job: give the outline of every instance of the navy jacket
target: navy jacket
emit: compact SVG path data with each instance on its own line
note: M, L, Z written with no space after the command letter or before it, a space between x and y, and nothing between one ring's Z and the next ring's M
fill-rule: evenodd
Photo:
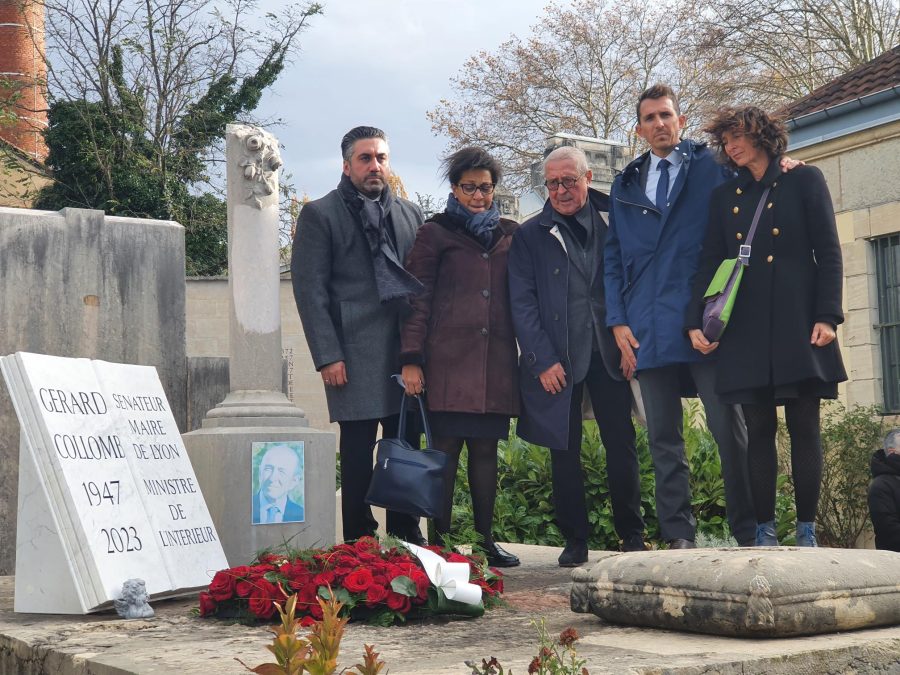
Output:
M286 523L293 522L300 522L304 521L304 508L300 505L288 498L285 507L285 512L283 516L282 522ZM259 505L260 494L258 492L253 495L252 506L252 524L258 524L262 523Z
M636 352L638 370L699 361L708 358L693 349L683 330L685 314L691 300L692 284L698 268L707 225L709 204L712 190L732 176L732 172L716 162L707 146L684 138L675 149L683 155L683 164L670 193L669 205L664 214L648 199L642 186L649 164L649 152L632 161L615 180L611 189L609 227L604 254L605 266L606 320L608 326L628 325L641 346Z
M553 209L548 199L541 213L525 222L514 234L508 257L510 301L515 334L520 348L519 373L522 408L516 434L528 442L556 449L566 448L568 444L569 411L572 382L567 379L567 385L560 394L552 395L543 390L538 376L558 361L568 373L570 360L568 337L567 306L569 259L558 227L553 222ZM609 331L602 330L597 336L604 362L611 376L621 381L620 361L621 356ZM591 283L591 310L598 326L606 326L603 287L602 257ZM593 207L602 214L609 209L609 197L591 188L588 197ZM597 220L601 225L595 233L602 248L607 231L603 216Z

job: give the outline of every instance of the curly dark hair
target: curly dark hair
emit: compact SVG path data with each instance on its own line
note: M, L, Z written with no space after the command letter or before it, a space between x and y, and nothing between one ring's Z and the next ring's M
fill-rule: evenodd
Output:
M453 185L456 185L466 171L474 169L483 169L490 172L492 181L495 185L502 179L502 167L499 161L482 148L475 146L468 146L460 149L445 158L442 163L444 177Z
M787 130L781 118L767 114L764 110L755 106L720 108L702 130L711 137L711 144L717 151L719 160L732 168L737 168L725 152L723 142L723 134L728 133L749 136L755 145L764 150L770 158L776 158L785 152L788 142Z

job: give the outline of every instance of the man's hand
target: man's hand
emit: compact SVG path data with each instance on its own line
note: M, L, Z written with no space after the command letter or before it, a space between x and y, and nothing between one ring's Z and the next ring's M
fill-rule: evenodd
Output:
M542 386L546 392L553 394L560 393L566 385L566 379L565 372L561 364L558 362L540 374L539 378Z
M811 337L811 344L812 344L818 347L824 347L833 341L836 337L836 331L829 323L823 322L817 322L814 326Z
M634 375L635 369L631 362L622 353L620 364L620 368L626 380L630 381Z
M780 166L783 172L786 173L790 171L799 166L805 166L805 162L799 160L795 160L785 155L780 162Z
M420 394L424 391L424 374L422 368L418 365L412 364L402 366L401 376L405 387L406 394L410 396Z
M344 361L338 361L323 367L320 372L325 385L340 388L346 385L348 380L345 363Z
M712 352L719 346L719 342L710 343L700 329L691 329L688 334L694 349L706 355Z
M629 380L636 368L636 358L634 350L639 348L639 344L628 325L617 325L612 328L612 330L616 343L622 354L622 372Z

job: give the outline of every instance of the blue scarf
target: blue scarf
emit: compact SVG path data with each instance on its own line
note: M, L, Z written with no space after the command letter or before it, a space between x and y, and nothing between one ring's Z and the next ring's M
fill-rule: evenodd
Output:
M488 210L477 213L472 213L461 204L452 193L449 194L445 210L447 214L456 219L463 222L465 229L469 232L488 250L493 239L493 231L497 227L500 216L496 203L492 203Z

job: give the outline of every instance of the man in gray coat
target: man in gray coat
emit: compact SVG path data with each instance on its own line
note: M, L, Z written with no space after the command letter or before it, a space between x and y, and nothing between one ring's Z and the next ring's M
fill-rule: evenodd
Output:
M390 377L399 371L399 328L411 295L421 291L420 283L405 271L402 264L424 219L418 206L394 196L387 182L390 175L388 142L382 130L366 126L353 128L342 138L343 174L337 189L303 207L298 218L292 256L291 269L295 299L315 367L321 373L331 420L340 424L340 443L343 537L347 541L374 534L377 524L365 499L372 473L372 449L380 423L383 437L396 437L402 390ZM388 533L415 544L423 542L416 517L388 511L387 526Z

